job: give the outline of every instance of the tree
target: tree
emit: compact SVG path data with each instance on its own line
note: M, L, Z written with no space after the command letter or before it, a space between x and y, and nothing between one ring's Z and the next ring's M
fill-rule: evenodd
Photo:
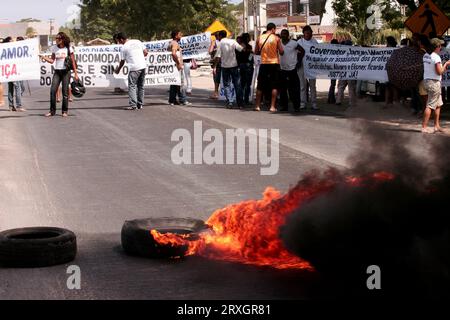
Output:
M371 6L378 4L378 8L382 9L381 12L381 16L385 24L384 29L391 29L395 30L403 28L403 21L400 12L397 7L392 4L390 0L334 0L332 6L337 15L336 21L339 27L349 31L354 37L358 45L371 45L377 37L376 36L377 30L369 26L370 19L374 16L375 12Z
M25 34L27 38L32 38L36 36L37 34L36 30L32 27L28 27L26 30Z
M110 39L113 33L120 30L128 34L128 36L146 40L167 38L172 30L179 29L186 34L192 34L204 31L215 19L219 19L226 23L231 30L237 28L237 22L232 13L234 6L230 6L226 0L191 0L187 1L171 0L82 0L81 7L81 34L84 40L100 37Z

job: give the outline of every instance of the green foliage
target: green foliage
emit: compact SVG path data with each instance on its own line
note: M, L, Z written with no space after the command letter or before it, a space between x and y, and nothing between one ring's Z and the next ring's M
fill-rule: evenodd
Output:
M373 0L334 0L332 6L337 15L336 21L338 26L350 32L356 40L357 44L362 45L373 45L378 37L379 30L370 30L367 25L367 20L373 13L367 13L367 9L377 1ZM403 28L403 21L400 13L396 7L392 5L391 1L387 0L382 0L378 2L385 6L385 8L382 12L382 17L385 24L384 28L396 30L402 28Z
M186 1L170 0L81 0L81 23L80 36L86 41L99 37L104 39L111 40L113 32L123 31L131 38L136 38L147 40L167 38L173 29L179 29L185 34L192 34L204 31L215 19L219 19L232 30L237 29L237 22L231 12L236 8L224 0L192 0Z

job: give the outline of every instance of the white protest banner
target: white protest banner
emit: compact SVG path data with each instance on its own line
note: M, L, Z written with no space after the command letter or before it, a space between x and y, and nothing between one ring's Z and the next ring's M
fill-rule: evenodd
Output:
M78 66L77 70L80 79L86 87L95 87L99 88L112 87L125 87L129 71L127 63L117 76L114 72L121 60L120 50L121 52L121 45L111 45L109 46L75 47L75 56ZM147 57L148 65L146 69L146 86L165 85L179 85L181 82L180 75L173 60L170 52L151 52ZM54 67L46 63L41 63L41 76L39 84L34 83L34 85L51 86L52 77L54 72Z
M180 41L180 45L182 49L183 59L202 59L210 57L208 52L211 41L211 32L204 33L190 36L183 37ZM149 42L145 42L144 44L150 52L167 52L171 40L169 39L167 40L153 41Z
M339 45L315 44L304 48L306 53L303 61L303 65L305 69L305 74L307 78L318 79L365 80L370 80L384 82L388 82L388 77L386 69L386 64L392 53L395 48L369 48Z
M446 71L442 76L442 86L445 87L450 87L450 69L447 69L447 73ZM446 49L442 48L440 54L442 61L442 63L444 63L449 60L450 60L450 49Z
M39 79L40 75L39 73L40 67L38 53L39 55L39 44L37 39L31 39L22 41L0 44L0 82L12 82L17 81Z

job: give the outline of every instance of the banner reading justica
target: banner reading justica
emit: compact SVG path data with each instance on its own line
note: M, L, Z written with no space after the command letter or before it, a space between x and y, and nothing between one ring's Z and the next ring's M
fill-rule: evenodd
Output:
M319 44L304 47L306 54L303 62L306 78L317 79L359 80L370 80L384 82L388 82L388 77L386 69L386 64L395 48L369 48L339 45L333 45Z
M39 79L39 72L40 66L38 54L39 54L39 45L37 39L31 39L22 41L0 44L0 82L10 82L26 80Z

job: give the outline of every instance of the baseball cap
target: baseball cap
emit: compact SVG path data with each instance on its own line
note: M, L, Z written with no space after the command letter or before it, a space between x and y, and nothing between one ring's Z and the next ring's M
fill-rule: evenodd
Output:
M430 40L430 42L433 46L437 47L441 45L445 44L445 41L442 40L438 38L434 38Z

